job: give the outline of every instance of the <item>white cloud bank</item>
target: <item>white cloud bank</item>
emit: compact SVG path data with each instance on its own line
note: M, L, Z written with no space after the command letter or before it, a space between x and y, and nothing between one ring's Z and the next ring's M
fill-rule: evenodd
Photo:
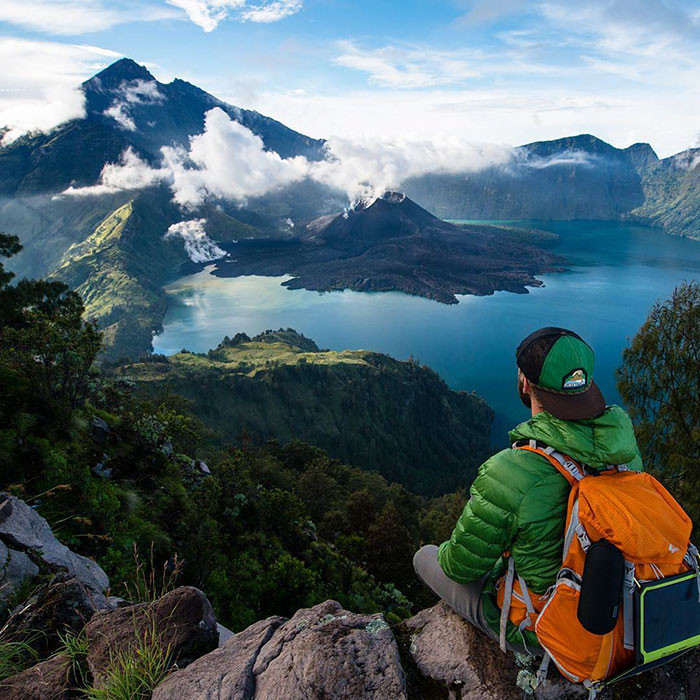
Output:
M206 32L211 32L216 29L219 23L230 18L245 22L268 23L276 22L300 11L303 4L302 0L260 0L256 2L250 2L246 0L167 0L168 4L184 10L190 20Z
M184 241L185 249L192 262L199 263L209 262L223 257L227 254L219 246L207 236L204 227L207 220L202 218L182 221L170 226L164 237L166 239L178 237Z
M99 185L67 189L63 195L84 196L109 193L125 189L138 189L162 182L171 186L174 201L185 209L193 209L209 198L224 198L243 204L248 198L262 195L308 178L344 191L352 201L373 199L388 189L397 188L405 178L430 172L451 173L475 171L491 165L509 163L514 156L511 147L490 144L474 144L455 138L441 138L431 141L394 140L389 142L371 141L356 142L345 139L335 139L327 144L327 158L322 161L310 161L303 157L283 159L275 152L266 150L261 139L217 107L206 113L204 132L191 138L189 151L168 147L162 149L163 158L160 167L154 168L142 160L130 149L125 152L120 162L105 165Z
M84 96L77 86L83 80L123 56L116 52L93 46L67 44L11 38L0 38L0 64L2 71L0 78L0 126L7 126L9 130L2 143L8 143L24 133L35 130L47 131L65 121L84 116Z

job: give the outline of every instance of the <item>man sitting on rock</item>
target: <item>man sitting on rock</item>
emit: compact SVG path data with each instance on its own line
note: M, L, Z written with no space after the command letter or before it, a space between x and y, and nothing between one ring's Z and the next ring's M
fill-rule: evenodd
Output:
M438 546L426 545L414 555L414 567L420 579L464 618L509 650L542 655L532 623L512 624L516 605L512 606L508 620L502 619L499 603L504 600L504 575L510 555L516 572L513 602L522 589L518 577L523 579L535 610L541 610L543 595L554 582L562 563L569 483L543 456L523 449L508 448L497 453L481 466L470 490L471 496L449 540ZM521 399L533 416L510 432L510 443L548 446L594 469L623 463L636 470L641 470L641 460L630 419L620 406L608 406L593 380L594 352L577 334L561 328L547 327L530 334L517 348L518 390ZM522 599L523 614L528 602Z

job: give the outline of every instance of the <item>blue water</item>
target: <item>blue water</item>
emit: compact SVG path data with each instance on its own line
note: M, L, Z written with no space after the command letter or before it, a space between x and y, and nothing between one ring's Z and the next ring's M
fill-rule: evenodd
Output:
M492 436L495 445L506 445L508 428L529 416L517 397L514 352L521 339L539 326L554 325L572 328L594 347L597 359L595 377L609 404L620 400L615 388L614 369L620 365L623 349L642 324L654 302L668 297L678 282L700 278L700 241L678 238L650 228L613 223L589 222L530 223L561 235L556 251L567 258L570 272L541 276L546 285L525 295L500 292L488 297L463 296L458 305L449 306L399 293L313 292L287 289L279 285L285 278L244 277L238 278L215 278L208 269L178 280L166 288L169 298L163 333L154 339L155 352L170 354L184 348L199 352L216 346L223 336L243 332L253 335L269 328L291 327L314 339L321 347L334 349L359 348L383 351L403 360L411 356L437 370L452 388L473 391L484 397L497 413Z

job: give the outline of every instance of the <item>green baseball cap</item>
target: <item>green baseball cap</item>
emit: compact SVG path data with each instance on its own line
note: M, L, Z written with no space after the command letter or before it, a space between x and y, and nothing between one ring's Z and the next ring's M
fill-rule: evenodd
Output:
M523 340L516 352L517 365L535 389L537 397L545 410L555 416L567 420L583 420L597 417L603 413L606 406L604 398L593 380L595 358L593 350L582 338L572 331L556 327L546 327L536 331Z

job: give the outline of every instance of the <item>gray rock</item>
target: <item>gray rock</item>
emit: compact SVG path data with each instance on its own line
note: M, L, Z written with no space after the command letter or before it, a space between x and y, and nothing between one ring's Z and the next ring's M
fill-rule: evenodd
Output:
M405 680L394 635L382 615L361 615L346 611L336 601L327 601L310 609L301 609L274 634L261 650L253 669L255 678L256 698L284 697L291 700L312 697L337 698L394 699L406 698Z
M33 551L48 565L64 569L72 576L78 579L91 590L98 607L107 605L103 594L109 587L109 580L106 574L97 563L73 552L56 538L46 520L21 500L3 493L0 497L0 539L8 546L18 550Z
M254 624L242 632L233 636L221 647L194 662L184 670L174 673L155 689L152 700L182 700L186 698L201 700L220 700L249 699L255 697L255 680L253 674L253 666L262 647L284 622L284 618L272 617Z
M6 602L21 586L25 580L33 578L39 574L39 569L26 553L14 550L9 548L0 540L0 610L2 610Z
M225 642L232 637L234 633L230 630L217 622L217 627L219 634L219 641L218 643L219 647L223 646Z
M95 415L92 420L92 430L94 439L101 444L106 441L107 437L111 434L111 430L107 422L103 419Z
M502 653L497 643L464 621L443 602L424 611L397 626L396 632L402 652L411 695L422 700L521 700L526 697L541 700L579 700L588 696L586 689L563 678L551 663L547 681L535 690L533 685L539 660ZM700 650L695 650L663 666L614 685L599 696L601 700L613 698L643 698L647 700L689 699L700 697Z
M178 700L185 697L200 700L271 700L278 697L287 700L306 700L311 698L373 700L401 700L407 698L405 680L395 639L388 625L381 615L362 615L345 611L336 601L327 601L310 609L299 610L289 621L273 618L257 623L228 640L223 647L200 659L185 670L175 673L156 689L152 700Z
M93 615L97 608L91 591L81 582L62 571L55 575L47 582L41 583L32 592L12 613L0 632L0 638L6 641L28 641L43 654L55 651L60 644L59 636L69 630L79 631Z

